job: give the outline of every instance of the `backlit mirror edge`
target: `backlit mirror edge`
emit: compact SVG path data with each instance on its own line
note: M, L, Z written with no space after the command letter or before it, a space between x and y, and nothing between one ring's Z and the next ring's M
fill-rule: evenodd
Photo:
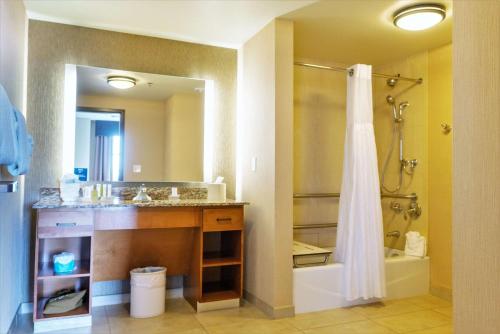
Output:
M62 143L62 174L74 174L75 136L75 129L77 102L77 65L73 64L65 64L64 92L63 134ZM204 130L203 157L203 182L175 180L161 181L152 181L136 182L120 181L119 184L137 184L146 183L150 184L195 185L200 185L204 182L211 182L214 177L213 173L214 153L214 101L215 85L213 80L199 79L205 81L204 102Z

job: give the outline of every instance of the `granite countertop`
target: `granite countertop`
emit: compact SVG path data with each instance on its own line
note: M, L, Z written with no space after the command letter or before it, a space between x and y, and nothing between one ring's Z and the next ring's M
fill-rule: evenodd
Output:
M33 209L45 209L68 208L108 208L131 207L209 207L232 206L248 205L250 203L228 199L225 201L214 201L206 199L190 199L168 200L154 200L146 202L140 202L129 200L125 200L118 198L109 199L95 202L86 201L64 202L59 197L43 197L33 205Z

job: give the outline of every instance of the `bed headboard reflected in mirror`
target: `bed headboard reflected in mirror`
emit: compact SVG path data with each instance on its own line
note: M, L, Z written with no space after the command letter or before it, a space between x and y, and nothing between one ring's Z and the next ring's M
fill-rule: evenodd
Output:
M205 157L207 153L206 131L210 100L206 95L211 81L156 74L134 72L85 66L75 66L76 82L76 92L74 112L71 117L71 108L65 106L65 118L73 117L69 122L65 120L65 126L74 126L74 131L65 131L65 133L74 133L74 148L71 160L72 166L66 161L65 171L70 170L79 176L82 181L118 181L133 182L184 181L202 181L210 174Z

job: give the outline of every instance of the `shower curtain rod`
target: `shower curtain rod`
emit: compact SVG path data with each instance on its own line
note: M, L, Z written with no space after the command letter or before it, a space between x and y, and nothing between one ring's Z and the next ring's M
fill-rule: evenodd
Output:
M313 64L301 62L295 62L294 65L307 67L312 68L330 70L342 72L348 72L351 77L354 73L353 69L344 68L342 67L328 66ZM397 75L392 75L377 73L372 73L372 76L390 79L394 79L408 81L413 82L417 84L421 84L424 80L421 78L416 79L414 78L410 78L404 77Z

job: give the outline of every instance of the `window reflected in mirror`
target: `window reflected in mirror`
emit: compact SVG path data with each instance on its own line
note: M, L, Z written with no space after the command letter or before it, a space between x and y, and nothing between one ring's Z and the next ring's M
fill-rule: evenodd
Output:
M81 181L123 181L123 166L122 151L124 135L124 110L104 109L84 107L78 107L76 112L75 133L75 173L79 176Z

